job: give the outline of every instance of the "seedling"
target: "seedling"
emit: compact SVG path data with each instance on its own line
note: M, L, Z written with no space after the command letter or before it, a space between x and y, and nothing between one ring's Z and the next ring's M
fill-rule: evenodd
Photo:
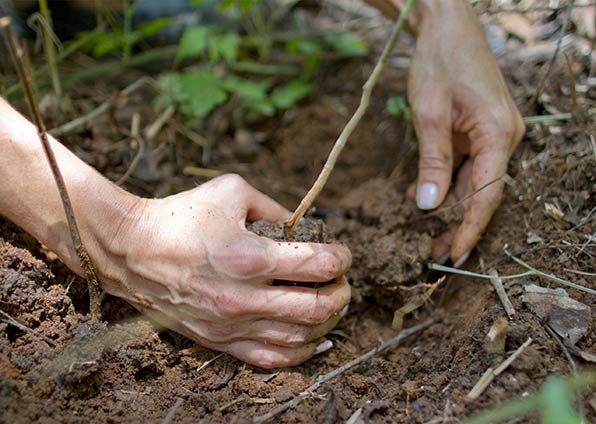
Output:
M301 202L291 217L284 223L284 227L287 237L291 238L294 227L309 209L318 195L322 190L330 175L340 154L349 138L366 112L370 103L370 99L373 89L377 82L381 73L384 68L402 30L407 16L415 0L408 0L401 12L399 17L396 22L392 33L380 57L367 81L364 85L360 103L353 115L344 128L335 143L321 172L313 185Z

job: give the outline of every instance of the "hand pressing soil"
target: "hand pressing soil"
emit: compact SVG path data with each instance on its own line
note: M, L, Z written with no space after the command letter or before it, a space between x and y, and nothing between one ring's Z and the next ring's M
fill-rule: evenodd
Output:
M281 242L329 243L333 241L328 228L323 221L309 217L305 217L300 220L294 228L294 233L292 238L288 238L284 231L284 222L273 223L261 220L252 223L247 226L248 230L260 236L267 237L273 240ZM272 285L285 286L295 286L315 288L321 287L334 282L336 280L330 280L326 282L318 283L290 281L274 280Z

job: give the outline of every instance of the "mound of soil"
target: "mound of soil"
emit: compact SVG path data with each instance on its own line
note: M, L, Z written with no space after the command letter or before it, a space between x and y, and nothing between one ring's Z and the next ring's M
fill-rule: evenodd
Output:
M345 150L318 206L325 211L332 234L351 248L355 262L347 275L355 291L350 311L330 335L336 347L294 368L267 372L199 346L173 332L153 327L147 320L133 318L122 302L106 295L103 301L105 323L87 316L83 289L43 247L36 245L6 221L0 220L0 365L0 422L165 422L180 423L202 422L241 423L270 411L304 391L320 375L336 369L395 334L391 327L393 311L416 289L435 282L438 275L426 272L433 238L461 216L458 210L426 218L403 193L416 172L413 160L398 179L390 176L409 145L400 145L404 130L385 111L387 96L397 84L403 87L403 72L389 69L372 100L371 109ZM536 392L550 373L568 374L590 364L572 355L573 364L542 322L521 300L527 282L556 288L555 284L533 276L507 282L504 287L517 313L509 320L491 285L484 280L450 276L426 305L407 317L406 326L431 318L438 321L421 334L341 375L274 420L281 423L344 422L361 407L364 421L409 423L454 422L489 407ZM493 268L503 275L523 272L503 251L503 247L536 268L596 290L595 234L596 161L589 135L594 123L577 121L553 128L540 124L532 125L508 168L513 181L506 189L504 200L467 266L480 273ZM226 142L214 145L212 166L224 171L239 171L249 182L289 207L295 206L319 171L334 140L358 101L359 89L371 66L356 62L326 71L316 97L261 128L266 138L250 162ZM189 142L158 150L167 153L169 173L164 172L150 185L132 177L126 188L154 196L196 186L195 178L181 176L185 166L196 166L199 147ZM121 176L131 152L111 148L109 137L90 139L86 133L65 140L80 154L110 176ZM530 337L535 342L473 402L466 396L487 368L497 365ZM495 322L506 320L504 346L487 349L485 337ZM591 322L588 334L577 342L577 349L596 355L595 323ZM595 296L567 288L570 297L596 310ZM589 420L596 421L596 397L589 393L582 405ZM129 112L141 111L143 116L156 117L147 101L128 105ZM521 104L532 84L520 70ZM551 99L559 99L562 111L568 103L559 91L547 87ZM127 132L131 114L116 122ZM310 230L327 240L317 223ZM594 99L594 88L587 88L586 99ZM119 156L116 170L111 164L112 156ZM560 70L561 80L567 80L565 69ZM537 422L535 416L523 422Z

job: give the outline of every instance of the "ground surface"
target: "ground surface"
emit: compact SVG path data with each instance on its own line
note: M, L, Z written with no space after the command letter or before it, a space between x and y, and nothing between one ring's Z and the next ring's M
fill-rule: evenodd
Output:
M424 217L403 194L415 171L403 140L405 125L388 116L384 106L388 94L403 91L405 71L390 69L384 76L369 112L351 141L319 203L335 236L353 250L354 264L348 275L355 293L349 313L330 336L336 347L298 367L274 371L261 370L199 346L170 331L156 331L147 321L131 321L135 311L122 302L107 295L103 301L105 324L86 316L85 285L62 266L56 258L7 221L0 224L0 422L163 422L172 411L171 422L244 422L269 411L306 389L318 376L335 369L395 334L391 327L393 311L441 275L428 269L431 242L458 214ZM482 409L536 391L550 373L571 374L572 365L541 319L521 301L526 283L558 287L534 276L510 281L504 285L517 312L508 323L504 346L487 348L484 338L493 324L507 315L489 282L450 275L427 304L406 319L406 328L432 317L437 322L422 333L334 379L287 412L276 417L275 422L345 422L359 407L368 422L455 422ZM503 276L524 271L504 253L503 248L538 269L596 290L596 211L596 152L589 136L596 128L587 113L596 97L589 61L581 53L581 43L567 48L581 92L578 105L583 112L573 121L528 125L528 133L511 161L505 199L466 268L483 274L494 268ZM295 109L247 130L262 141L249 148L232 134L222 135L203 167L236 172L289 207L294 207L316 175L330 146L358 101L359 87L370 70L370 62L330 64L320 76L318 91ZM530 57L530 42L514 40L515 54L500 58L510 86L525 116L565 111L570 109L569 86L563 60L555 64L539 107L530 102L549 57ZM182 174L184 166L196 166L202 149L167 129L155 140L154 153L126 183L127 188L141 194L161 196L196 185L197 179ZM84 159L114 180L124 173L133 156L127 143L113 144L104 121L91 130L64 139ZM535 341L475 402L465 397L486 369L500 362L530 337ZM154 117L145 93L131 98L115 121L126 128L135 109ZM577 349L596 355L595 321L589 319L587 333L577 344ZM570 288L569 296L595 309L596 297ZM596 419L596 400L592 394L581 403L587 416ZM505 31L494 16L482 15L495 31ZM572 359L579 368L589 365L572 353Z

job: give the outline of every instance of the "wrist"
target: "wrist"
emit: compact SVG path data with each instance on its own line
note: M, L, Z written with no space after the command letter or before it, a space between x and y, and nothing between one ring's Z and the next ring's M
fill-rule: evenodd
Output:
M127 285L127 253L131 243L134 243L134 232L142 218L144 207L146 200L124 191L94 171L94 175L87 181L81 181L84 185L77 184L73 187L71 196L73 203L73 207L82 240L94 265L102 288L111 294L129 299L130 290ZM73 261L72 265L66 264L81 276L83 271L76 253L69 249L65 261L69 259Z
M0 213L24 229L61 258L67 266L80 275L84 274L74 248L64 209L57 186L37 134L35 127L0 97L0 196ZM56 140L50 137L50 144L65 182L81 238L95 267L102 285L110 292L117 294L122 291L126 272L124 256L128 234L142 208L143 200L119 188L82 161Z
M472 7L467 0L416 0L412 9L413 21L412 25L414 25L413 31L416 35L430 32L441 33L441 28L446 28L443 30L454 31L461 27L467 27L469 22L475 22L476 15Z

